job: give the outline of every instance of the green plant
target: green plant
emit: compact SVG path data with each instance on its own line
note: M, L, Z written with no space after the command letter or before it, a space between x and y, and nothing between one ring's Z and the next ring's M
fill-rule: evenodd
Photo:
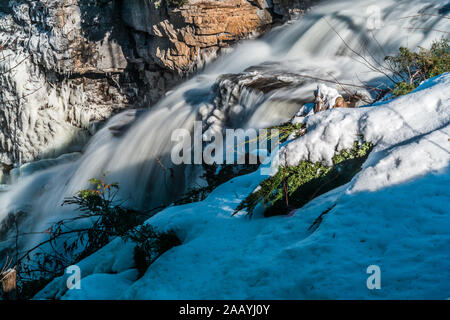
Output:
M151 216L150 214L123 207L123 203L117 199L119 188L118 183L105 183L105 175L100 179L90 179L91 188L79 191L72 197L65 199L62 205L74 205L80 213L78 216L58 221L42 233L48 234L48 238L26 252L17 261L20 271L21 280L20 287L20 297L31 297L53 278L62 274L67 266L74 264L106 245L113 237L120 237L126 240L131 240L136 243L135 256L135 264L142 274L150 263L171 247L181 242L172 231L161 233L155 232L150 225L138 226ZM78 224L79 220L88 224L84 223Z
M338 186L350 180L359 170L362 163L374 146L369 142L365 142L361 143L355 142L353 148L349 150L343 150L333 157L333 166L329 167L319 162L302 161L296 166L282 166L275 175L263 181L257 190L251 194L236 208L235 213L245 210L249 216L253 215L255 209L258 204L262 204L265 208L265 215L268 216L279 214L284 214L295 208L302 206L313 198Z
M75 220L89 218L93 221L92 226L88 233L90 246L98 242L94 247L102 246L108 241L111 236L124 236L128 230L144 221L150 215L132 209L123 207L123 202L119 201L117 197L119 191L119 187L118 183L113 183L109 184L105 182L105 175L100 179L91 179L90 181L92 188L79 191L75 196L65 199L62 205L76 205L81 213ZM59 224L67 224L67 220L63 220Z
M406 82L398 82L400 83L396 83L392 92L395 96L399 96L407 94L414 90L417 87L415 86L417 85Z
M418 52L413 52L407 48L401 47L398 54L394 56L388 56L384 59L389 65L391 70L399 81L394 84L393 94L397 96L409 93L413 90L423 81L443 73L450 71L450 51L449 39L443 38L441 40L433 42L429 50L421 47L420 47Z

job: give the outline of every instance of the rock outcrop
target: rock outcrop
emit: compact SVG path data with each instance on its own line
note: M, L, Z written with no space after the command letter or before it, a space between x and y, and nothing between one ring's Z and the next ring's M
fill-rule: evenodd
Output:
M121 75L127 67L127 61L120 43L112 35L115 30L109 27L113 22L113 2L107 2L102 9L105 14L100 15L97 7L97 18L88 16L90 11L82 4L90 1L63 0L31 1L9 1L9 7L1 6L2 10L0 17L0 42L2 46L2 53L0 57L0 84L2 88L0 95L0 161L5 171L14 165L42 158L55 156L72 148L79 149L85 142L95 123L104 120L117 111L126 107L129 99L119 83Z
M186 77L200 68L237 40L254 37L268 30L274 22L286 20L310 5L311 0L185 0L181 6L167 4L166 0L0 0L0 84L2 88L0 92L0 184L2 172L6 173L15 165L39 159L57 156L65 152L78 151L96 129L96 125L123 109L149 107L158 101L160 97Z
M237 40L251 36L267 30L273 21L269 9L258 1L258 5L246 0L191 0L179 8L168 8L164 10L156 6L152 0L130 0L124 2L123 17L125 22L135 30L140 32L133 34L135 38L139 55L145 58L147 62L154 62L164 68L179 72L189 72L197 66L204 63L210 56L215 56L220 49Z

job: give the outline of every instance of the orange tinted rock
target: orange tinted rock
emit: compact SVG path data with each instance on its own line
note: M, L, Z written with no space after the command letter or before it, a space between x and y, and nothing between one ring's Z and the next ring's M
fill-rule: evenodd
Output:
M348 104L347 103L344 99L343 97L338 97L335 102L335 106L334 104L333 108L348 108Z
M217 52L220 48L229 46L230 42L236 41L264 31L269 28L272 23L272 17L268 10L261 7L261 3L244 0L188 0L185 5L179 8L157 8L154 4L144 0L131 0L127 5L133 8L126 19L127 23L138 30L146 32L152 36L158 37L156 41L160 44L157 51L150 52L156 63L165 68L180 72L190 71L199 61L204 52ZM163 48L171 48L170 51Z

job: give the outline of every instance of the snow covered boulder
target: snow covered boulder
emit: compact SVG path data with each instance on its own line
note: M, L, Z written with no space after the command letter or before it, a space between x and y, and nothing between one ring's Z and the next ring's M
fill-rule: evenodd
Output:
M359 92L349 93L348 90L346 95L341 95L335 88L329 87L324 84L319 84L314 92L315 99L314 100L314 113L322 111L333 108L353 108L362 106L365 102L363 101L371 101L366 96L366 94Z
M315 98L314 103L314 111L315 113L326 110L332 108L336 105L336 101L339 99L343 99L343 98L336 89L327 86L323 84L319 84L316 91L314 91Z

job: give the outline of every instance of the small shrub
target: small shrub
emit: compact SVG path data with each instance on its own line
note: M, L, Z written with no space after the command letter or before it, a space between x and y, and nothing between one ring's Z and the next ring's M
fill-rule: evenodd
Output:
M65 199L62 205L74 205L82 213L76 217L59 221L44 232L49 235L49 239L42 242L24 254L18 261L20 268L21 283L19 288L21 297L31 297L53 278L63 274L66 267L74 264L103 247L114 237L120 237L126 240L132 239L136 244L134 255L136 266L142 275L152 262L171 247L179 245L180 241L173 232L157 233L148 225L137 227L150 217L149 214L122 207L123 202L118 201L117 196L119 189L118 183L106 184L104 175L102 179L90 179L92 188L80 191L72 197ZM90 226L82 227L74 223L83 219L90 219ZM45 244L50 246L44 250L40 250Z
M94 252L109 242L112 237L119 236L125 236L129 230L143 222L149 215L132 209L121 207L122 202L118 201L117 196L119 189L118 183L113 183L109 184L105 182L105 175L101 180L97 179L91 179L90 182L93 188L79 191L75 196L65 199L62 205L75 205L83 213L74 219L79 220L85 218L89 218L93 221L92 226L84 230L79 236L80 242L85 246L81 256L86 256ZM57 223L53 229L53 233L58 236L55 232L65 232L66 226L74 220L63 220ZM72 242L73 249L78 248L78 242ZM68 244L65 250L72 249Z
M396 83L392 92L394 95L398 96L409 93L413 90L423 81L441 74L450 71L450 56L449 51L450 47L448 39L442 38L441 40L433 42L433 43L430 49L420 48L418 52L413 52L408 49L403 47L399 49L399 53L394 56L389 56L385 58L386 62L390 65L390 68L400 81Z
M417 85L406 82L398 82L400 83L396 83L392 92L395 96L399 96L407 94L414 90L417 87L415 86Z
M236 209L234 213L245 210L249 216L253 215L254 210L259 203L266 207L265 215L268 216L287 213L292 209L300 207L315 197L349 181L360 168L361 164L372 150L373 146L370 142L364 142L360 144L355 141L354 146L351 150L344 150L337 154L333 158L333 166L329 167L319 162L302 161L296 166L280 167L277 173L273 176L263 181L258 189L247 197ZM286 198L292 197L288 200L289 204L286 203Z

